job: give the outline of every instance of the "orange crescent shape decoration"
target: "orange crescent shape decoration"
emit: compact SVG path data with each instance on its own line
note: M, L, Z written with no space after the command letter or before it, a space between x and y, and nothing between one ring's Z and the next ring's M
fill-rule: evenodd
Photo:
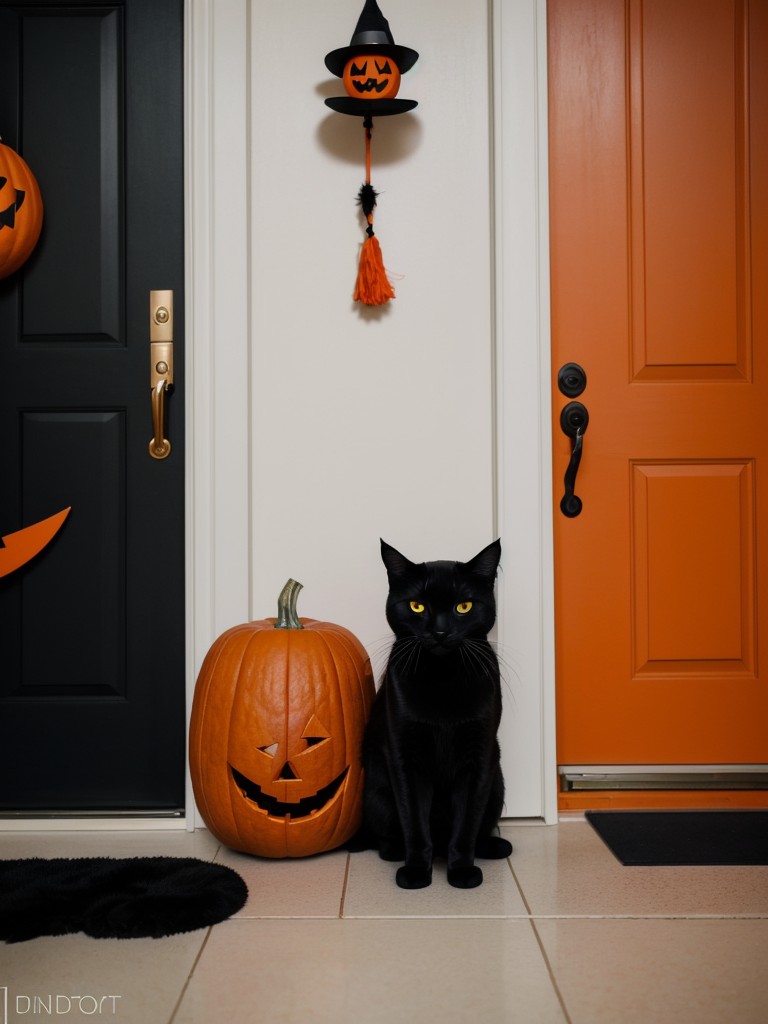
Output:
M54 515L2 538L3 547L0 547L0 577L7 575L28 562L48 544L58 531L70 512L71 507L67 507Z

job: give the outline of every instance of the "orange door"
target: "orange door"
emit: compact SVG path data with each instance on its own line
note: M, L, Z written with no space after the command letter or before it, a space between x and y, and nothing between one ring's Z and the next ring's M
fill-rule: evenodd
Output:
M758 0L549 0L550 110L558 761L570 765L680 765L768 763L768 142L768 3ZM575 488L584 508L570 519L559 508L572 443L560 429L560 411L569 400L558 390L557 370L570 361L582 365L588 380L578 399L590 413ZM561 807L585 805L565 795Z

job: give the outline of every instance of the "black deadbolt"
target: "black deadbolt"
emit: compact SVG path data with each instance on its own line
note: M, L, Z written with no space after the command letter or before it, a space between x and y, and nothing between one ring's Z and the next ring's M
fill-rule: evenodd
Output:
M586 387L587 381L586 371L577 363L567 363L561 367L558 373L558 385L560 392L568 397L574 398L582 394Z

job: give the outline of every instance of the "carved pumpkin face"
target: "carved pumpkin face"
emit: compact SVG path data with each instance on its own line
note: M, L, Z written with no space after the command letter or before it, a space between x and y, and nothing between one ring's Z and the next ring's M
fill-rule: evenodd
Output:
M401 77L399 69L392 58L372 53L373 54L354 57L348 61L343 71L342 80L347 93L352 97L366 100L389 99L395 97L399 90Z
M337 848L358 830L362 814L362 769L360 755L363 732L375 691L368 656L359 641L342 626L302 618L302 628L274 629L274 618L234 627L216 641L204 662L197 683L190 727L190 762L196 802L212 833L232 849L269 857L303 856Z
M33 250L38 239L42 225L43 209L40 191L34 176L25 162L15 151L0 143L0 279L8 276L21 266Z

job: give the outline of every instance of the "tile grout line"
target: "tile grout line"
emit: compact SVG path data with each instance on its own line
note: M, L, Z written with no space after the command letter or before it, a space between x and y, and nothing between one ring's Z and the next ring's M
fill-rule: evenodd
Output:
M652 915L639 913L490 913L382 913L356 913L342 920L347 921L573 921L646 921L654 923L666 921L729 921L735 923L753 921L768 921L765 914L742 915L735 918L728 914L656 914ZM260 914L254 918L232 918L233 921L338 921L338 915L320 914Z
M351 864L351 853L347 853L347 857L340 901L339 907L338 918L343 920L344 916L344 910Z
M528 920L545 964L551 983L567 1024L573 1024L563 996L554 973L551 963L536 925L532 914L532 910L514 869L510 859L508 857L507 862L513 878L528 915Z
M564 999L557 981L549 958L538 930L536 926L535 919L531 917L529 920L530 924L548 973L549 977L565 1018L567 1024L573 1024Z
M171 1015L167 1024L173 1024L179 1011L185 995L195 971L199 963L208 941L212 933L213 926L209 926L206 935L196 956L192 966L185 981Z

